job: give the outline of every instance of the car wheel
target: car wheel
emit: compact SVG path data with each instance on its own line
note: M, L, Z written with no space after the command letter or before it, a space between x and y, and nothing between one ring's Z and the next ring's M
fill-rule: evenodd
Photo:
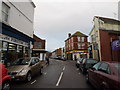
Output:
M9 90L10 88L10 83L11 82L8 81L4 82L2 86L2 90Z
M29 71L26 78L26 81L29 81L27 82L31 81L32 77L32 75Z
M41 67L39 74L40 73L41 76L42 74L42 69Z

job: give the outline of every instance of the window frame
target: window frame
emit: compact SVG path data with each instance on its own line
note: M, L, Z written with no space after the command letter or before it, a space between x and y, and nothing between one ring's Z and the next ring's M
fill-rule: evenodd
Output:
M2 9L3 7L3 3L5 7L6 5L7 9L7 11L6 13L3 9L1 10L2 14L2 22L9 23L9 19L10 11L10 7L4 2L2 2ZM5 17L3 21L3 18L3 14L5 14ZM7 19L6 17L7 15Z

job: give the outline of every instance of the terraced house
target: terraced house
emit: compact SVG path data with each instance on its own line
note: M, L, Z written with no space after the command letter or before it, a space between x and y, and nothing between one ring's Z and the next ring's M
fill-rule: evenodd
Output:
M87 57L88 51L88 43L89 45L87 38L88 36L78 31L76 32L75 32L72 36L70 32L68 35L68 37L65 41L65 49L66 53L65 51L66 55L66 59L72 60L76 60L77 58L86 57Z

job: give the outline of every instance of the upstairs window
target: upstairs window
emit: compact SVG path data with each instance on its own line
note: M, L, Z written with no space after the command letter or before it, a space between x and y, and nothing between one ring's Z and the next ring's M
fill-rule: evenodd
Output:
M82 42L84 42L84 37L82 37Z
M9 10L11 9L8 7L9 6L4 3L2 3L2 21L4 22L8 22Z
M80 37L78 35L77 39L78 37L78 42L80 42Z

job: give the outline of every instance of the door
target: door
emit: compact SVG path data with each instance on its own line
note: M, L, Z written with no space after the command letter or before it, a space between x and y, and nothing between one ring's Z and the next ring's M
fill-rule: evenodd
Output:
M32 75L34 75L38 72L37 68L38 66L36 64L36 59L34 57L31 61L31 67Z

